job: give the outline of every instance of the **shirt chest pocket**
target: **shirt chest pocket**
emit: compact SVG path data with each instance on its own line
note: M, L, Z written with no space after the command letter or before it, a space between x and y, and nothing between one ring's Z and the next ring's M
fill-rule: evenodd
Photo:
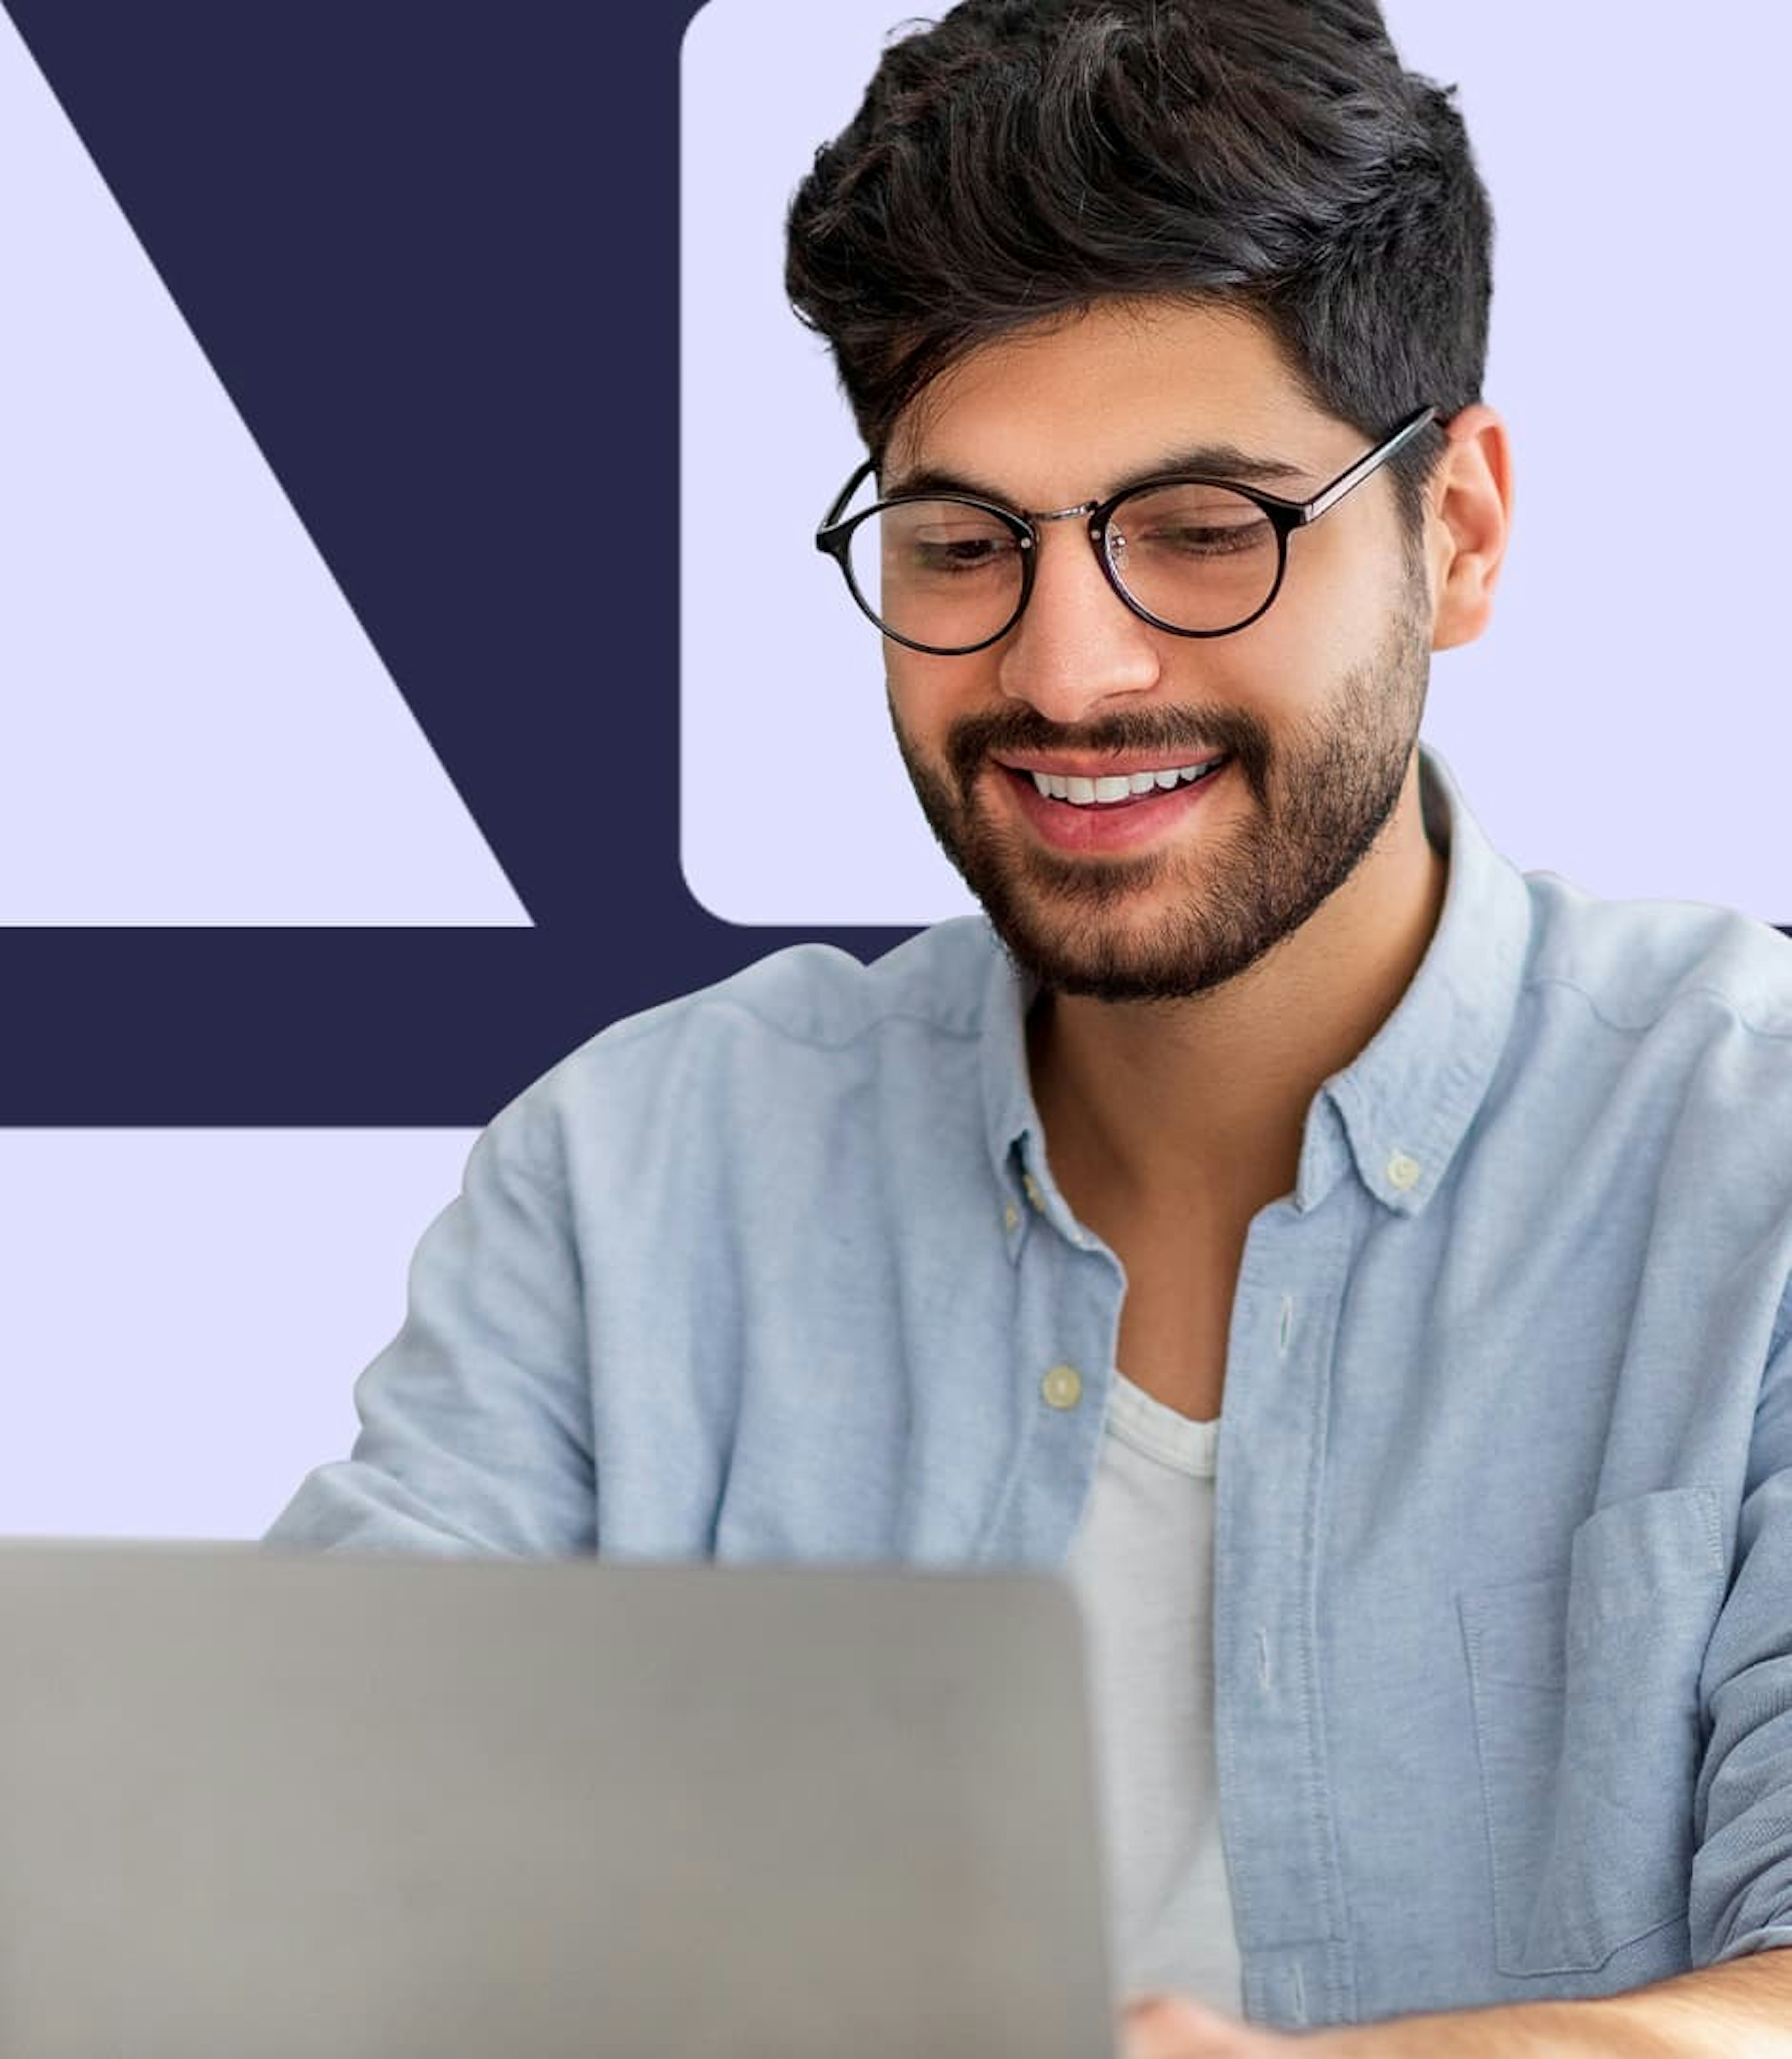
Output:
M1698 1671L1722 1595L1725 1568L1715 1495L1706 1489L1659 1491L1600 1509L1575 1531L1567 1575L1467 1591L1459 1597L1490 1845L1498 1970L1519 1976L1591 1971L1649 1932L1686 1919L1691 1860L1693 1796L1702 1740L1698 1699Z

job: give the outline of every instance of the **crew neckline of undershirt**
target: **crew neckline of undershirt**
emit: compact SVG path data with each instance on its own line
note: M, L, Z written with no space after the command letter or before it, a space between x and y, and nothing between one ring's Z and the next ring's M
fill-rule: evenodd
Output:
M1145 1456L1190 1476L1213 1478L1217 1472L1217 1446L1222 1417L1203 1421L1187 1418L1145 1392L1116 1368L1105 1424L1110 1432Z

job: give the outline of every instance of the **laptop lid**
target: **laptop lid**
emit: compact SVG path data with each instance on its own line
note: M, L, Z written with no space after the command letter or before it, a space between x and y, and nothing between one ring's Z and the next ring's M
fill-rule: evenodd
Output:
M675 2055L675 2059L933 2059L1013 2050L1037 2059L1090 2059L1114 2049L1079 1618L1069 1587L1042 1575L276 1555L251 1548L11 1544L0 1548L0 2050L141 2059L347 2059L352 2054Z

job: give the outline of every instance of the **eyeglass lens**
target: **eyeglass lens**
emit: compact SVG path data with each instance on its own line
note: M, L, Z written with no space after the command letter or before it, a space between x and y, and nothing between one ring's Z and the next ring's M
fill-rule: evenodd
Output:
M999 635L1013 619L1023 591L1025 546L1017 532L994 516L965 503L942 500L898 503L861 524L850 539L851 575L862 599L885 628L910 640L943 650L974 647ZM1125 591L1150 615L1175 629L1213 633L1237 627L1259 612L1274 590L1280 550L1275 528L1255 502L1224 487L1185 483L1152 488L1122 500L1109 518L1105 536L1109 563Z

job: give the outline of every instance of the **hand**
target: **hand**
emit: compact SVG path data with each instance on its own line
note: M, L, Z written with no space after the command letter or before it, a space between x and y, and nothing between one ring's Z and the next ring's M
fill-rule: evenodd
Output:
M1256 2029L1178 1996L1156 1995L1129 2004L1122 2013L1122 2059L1280 2059L1298 2044L1312 2050L1311 2041Z

